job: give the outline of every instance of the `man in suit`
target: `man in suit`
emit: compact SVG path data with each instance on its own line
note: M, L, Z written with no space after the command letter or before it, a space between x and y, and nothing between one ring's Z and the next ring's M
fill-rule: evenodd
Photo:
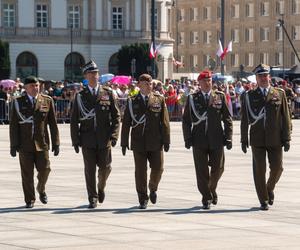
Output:
M248 140L248 129L250 125L250 144L252 149L254 181L259 201L261 210L269 210L269 205L273 205L274 199L274 192L275 186L279 179L283 170L282 163L282 146L284 151L288 151L290 147L291 122L287 100L284 90L272 87L270 83L270 67L264 64L260 64L253 71L256 75L258 87L245 93L244 100L242 103L241 115L241 143L242 151L246 154L249 143ZM267 183L266 182L266 155L268 156L270 173Z
M39 194L40 201L45 204L49 201L45 191L45 186L50 172L49 149L49 143L48 125L51 133L52 151L56 157L59 153L59 133L55 116L54 103L51 97L39 93L39 83L36 77L30 76L25 79L24 85L26 92L26 94L13 100L11 109L10 122L10 153L12 157L15 157L17 152L19 152L19 160L21 168L22 182L23 190L25 198L26 208L33 208L36 198L35 199L34 182L34 165L38 172L38 183L36 188Z
M111 151L111 146L115 146L118 138L120 123L120 114L116 100L109 88L101 86L98 82L99 76L99 71L96 63L90 60L83 68L83 73L88 82L88 86L78 93L75 97L71 114L71 124L70 122L72 144L76 153L79 153L79 148L82 147L82 152L84 161L85 177L89 203L89 208L97 208L97 200L102 204L105 198L105 188L108 177L111 171L111 164L112 160ZM96 188L96 167L98 166L98 183Z
M152 93L152 80L151 76L147 74L144 74L139 77L138 86L140 88L140 92L136 95L128 98L127 105L124 114L121 136L121 143L123 156L126 154L126 149L129 149L129 134L131 128L131 143L130 147L133 151L135 166L135 177L136 189L138 196L140 206L138 208L146 210L149 198L147 188L147 161L149 161L151 170L149 183L150 195L150 200L154 205L157 200L157 190L163 171L163 147L165 152L168 152L170 141L170 134L169 117L164 98L161 95Z
M198 189L202 196L203 209L210 209L210 203L217 204L218 198L216 190L218 182L224 170L224 144L229 151L232 147L232 119L226 102L225 93L212 89L212 72L204 70L198 75L198 80L201 90L188 96L184 111L182 124L185 146L188 149L193 146L193 155L196 173ZM209 171L209 166L211 167L211 171ZM222 121L224 127L222 127Z

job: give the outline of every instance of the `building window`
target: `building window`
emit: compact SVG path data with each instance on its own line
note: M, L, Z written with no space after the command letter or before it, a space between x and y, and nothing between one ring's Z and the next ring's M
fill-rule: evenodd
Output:
M269 54L267 53L260 53L260 63L267 64L269 64Z
M221 17L221 6L218 5L217 8L217 18L220 19Z
M239 41L239 29L234 29L232 30L231 31L231 39L234 43L238 43Z
M295 25L297 26L293 26L292 29L293 40L300 40L300 25Z
M263 27L262 29L261 27L260 33L261 37L261 41L269 41L269 35L270 31L269 27Z
M198 8L191 8L190 11L190 20L193 21L197 21L198 17Z
M196 55L191 55L190 58L190 63L191 71L194 72L195 72L196 68L198 65L198 56Z
M122 30L123 28L123 8L121 7L113 7L112 10L112 29L115 30Z
M254 40L254 29L252 28L246 28L245 33L245 41L248 42L253 42Z
M185 13L184 9L180 9L179 12L179 21L182 21L183 22L185 18Z
M80 27L80 6L76 5L70 5L68 8L68 27L70 28L79 29Z
M276 27L275 34L275 39L278 41L282 41L283 37L283 31L282 27Z
M234 18L239 18L239 4L235 4L231 6L231 17Z
M198 32L196 31L192 31L191 34L191 44L197 44L198 42Z
M19 54L16 60L16 76L22 79L23 79L29 75L37 76L38 74L38 67L37 58L32 53L28 52L24 52L20 54Z
M203 43L208 44L210 44L212 33L211 31L204 31L203 34Z
M300 14L300 0L293 0L292 3L292 13L295 14Z
M209 65L209 63L210 55L206 54L204 55L203 56L203 67L205 67Z
M254 17L254 4L253 3L250 3L246 4L246 17Z
M3 26L6 28L10 28L15 27L15 5L13 4L3 4Z
M269 2L262 2L261 5L261 11L260 14L261 12L261 16L269 16Z
M36 24L38 28L47 28L48 26L48 6L45 4L37 4L36 7Z
M65 79L78 82L82 81L82 67L85 63L83 56L76 52L71 52L73 53L68 54L66 58L65 59L64 65L65 69Z
M179 40L179 44L183 45L184 43L184 32L180 32Z
M203 16L204 20L210 20L211 18L211 7L204 7L204 11Z
M246 66L251 67L255 66L254 65L254 53L247 53L245 58L245 62Z
M238 67L239 65L239 54L235 53L231 54L231 66L234 67Z
M282 52L276 52L275 55L275 65L283 65L283 56Z
M277 15L281 15L284 14L284 1L277 1L276 4L276 13Z

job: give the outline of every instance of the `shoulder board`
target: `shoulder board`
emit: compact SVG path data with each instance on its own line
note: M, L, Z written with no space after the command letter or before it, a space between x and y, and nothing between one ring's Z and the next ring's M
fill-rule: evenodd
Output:
M280 88L276 87L274 87L274 89L280 92L284 92L284 90Z
M215 93L221 95L225 95L225 93L221 91L217 90L215 90Z
M103 86L102 89L110 93L112 92L111 88L107 86Z
M51 96L45 94L41 94L41 96L49 99L52 99Z

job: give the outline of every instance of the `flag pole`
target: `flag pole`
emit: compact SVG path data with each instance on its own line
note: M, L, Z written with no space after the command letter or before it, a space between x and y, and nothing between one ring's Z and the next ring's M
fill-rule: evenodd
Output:
M225 22L225 0L221 0L221 36L220 41L221 39L222 48L224 48L225 34L225 24L224 26ZM221 73L223 76L225 72L224 67L225 69L225 64L223 59L221 59Z
M155 45L155 0L151 0L151 40L153 47L153 51L155 51L156 50ZM154 78L156 78L155 65L155 58L154 56L151 60L151 64L152 76Z

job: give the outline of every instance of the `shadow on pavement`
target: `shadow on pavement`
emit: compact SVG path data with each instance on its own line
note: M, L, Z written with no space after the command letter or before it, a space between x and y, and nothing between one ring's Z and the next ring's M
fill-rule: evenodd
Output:
M202 206L197 206L189 208L176 208L172 209L166 208L154 208L140 209L136 206L128 208L120 208L104 209L100 207L100 206L94 209L88 209L87 204L82 206L75 207L69 208L36 208L28 209L24 206L14 207L0 208L0 214L8 213L33 212L51 212L54 214L61 214L84 213L107 212L109 212L116 214L142 213L164 213L172 215L178 215L195 213L204 214L211 214L234 213L239 213L261 211L258 207L247 208L243 209L219 209L211 208L210 210L206 210L202 209Z

